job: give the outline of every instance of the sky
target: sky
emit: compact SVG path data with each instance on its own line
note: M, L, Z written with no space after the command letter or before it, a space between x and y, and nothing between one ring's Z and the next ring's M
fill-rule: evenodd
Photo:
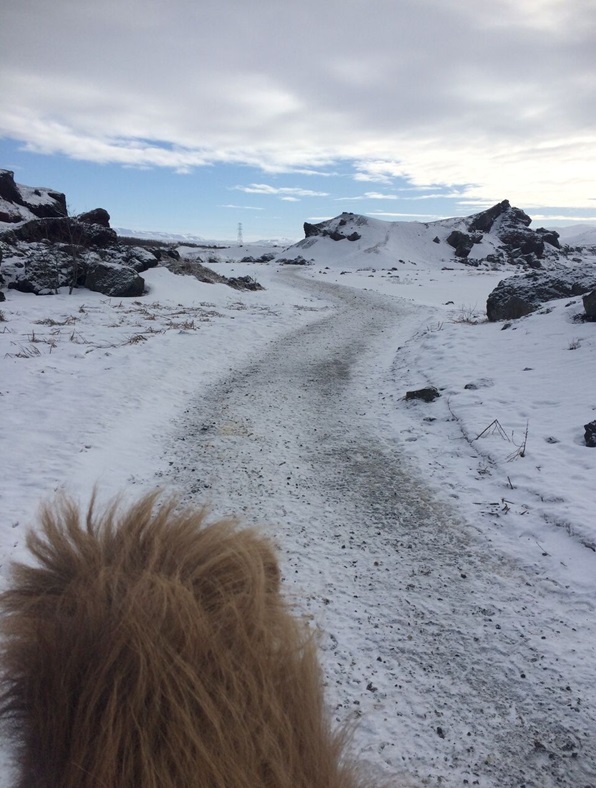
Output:
M63 190L73 213L101 206L110 212L113 226L190 233L211 238L236 238L240 222L245 240L302 237L302 224L350 211L389 220L427 220L474 213L505 198L532 215L536 225L559 226L572 222L596 222L596 3L592 0L360 0L256 0L54 0L3 0L0 18L0 167L14 170L17 183Z

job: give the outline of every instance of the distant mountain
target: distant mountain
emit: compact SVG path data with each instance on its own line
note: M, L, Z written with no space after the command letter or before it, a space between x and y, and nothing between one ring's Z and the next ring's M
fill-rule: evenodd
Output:
M558 260L560 256L558 232L541 228L536 230L530 229L531 217L505 200L487 210L467 217L457 217L427 223L415 222L389 222L351 213L344 213L332 219L316 224L304 223L305 238L287 249L281 257L281 262L311 262L321 265L352 267L393 267L401 263L429 264L433 266L443 266L458 262L473 266L510 263L530 267L541 267L550 260Z
M157 231L149 231L126 229L128 228L114 228L118 235L122 237L128 237L146 240L152 240L175 244L192 243L203 244L208 242L202 237L189 234L180 234Z
M145 231L133 230L125 228L115 228L118 235L122 237L129 237L147 240L152 240L181 245L188 244L195 244L213 246L238 247L238 240L205 238L191 234L180 234L157 231ZM246 242L239 248L250 249L254 247L276 247L285 248L294 243L294 239L282 238L276 238L272 239L264 239L252 242Z
M572 226L554 228L560 237L561 243L576 247L579 246L596 246L596 225L588 224L577 224Z

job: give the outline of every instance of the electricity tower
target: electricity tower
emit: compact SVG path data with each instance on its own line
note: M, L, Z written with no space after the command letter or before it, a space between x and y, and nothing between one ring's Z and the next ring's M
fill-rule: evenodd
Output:
M237 242L239 247L243 246L243 238L242 227L242 223L239 223L238 225Z

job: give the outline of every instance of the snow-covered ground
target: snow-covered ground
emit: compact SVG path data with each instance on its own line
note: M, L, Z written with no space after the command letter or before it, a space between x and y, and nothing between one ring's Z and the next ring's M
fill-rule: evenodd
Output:
M484 300L504 273L400 264L399 270L288 269L274 265L220 261L212 267L229 276L253 275L267 290L242 293L157 269L144 273L150 292L137 300L115 300L87 291L42 298L10 291L0 310L0 435L1 581L4 586L10 559L24 557L24 536L40 501L61 488L85 500L96 483L105 499L123 490L132 496L163 483L198 503L210 501L216 512L238 511L249 522L259 521L280 546L288 592L322 630L321 646L330 704L338 720L358 718L355 747L365 761L388 776L408 774L424 785L596 786L596 451L583 445L583 424L596 419L594 324L578 322L582 299L551 302L545 310L504 326L484 322ZM404 401L406 391L431 384L442 394L432 403ZM6 753L0 786L11 785ZM388 489L396 499L395 510L388 510ZM303 351L304 367L289 363ZM222 261L240 250L217 252Z

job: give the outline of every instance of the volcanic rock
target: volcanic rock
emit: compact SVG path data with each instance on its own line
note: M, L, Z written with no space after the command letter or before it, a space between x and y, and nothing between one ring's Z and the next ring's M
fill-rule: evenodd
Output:
M15 183L14 172L0 168L0 222L17 223L35 218L42 218L63 217L67 215L66 198L64 194L52 189L28 187Z
M536 310L545 302L556 299L581 295L596 288L596 266L586 264L576 269L560 270L554 272L534 271L502 280L490 294L487 300L487 316L490 321L517 319Z

